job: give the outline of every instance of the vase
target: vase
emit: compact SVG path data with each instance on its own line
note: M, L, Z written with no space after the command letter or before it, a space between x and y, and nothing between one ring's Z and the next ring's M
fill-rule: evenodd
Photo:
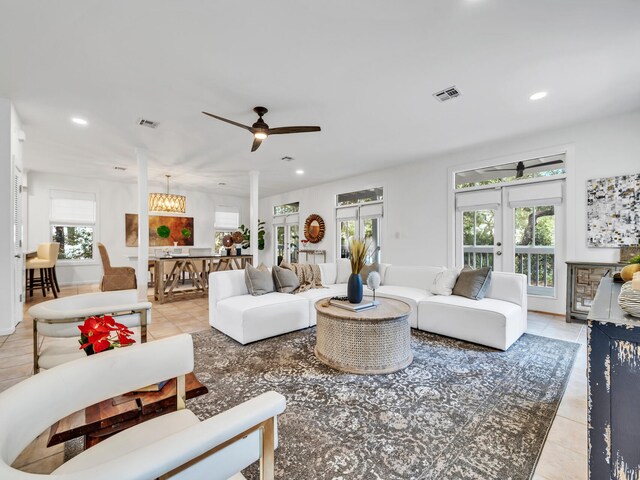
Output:
M349 302L352 303L357 304L361 302L363 297L363 287L361 275L357 273L352 273L348 279L347 292L347 297Z
M242 254L242 249L240 248L236 248L236 254L237 256L241 256Z

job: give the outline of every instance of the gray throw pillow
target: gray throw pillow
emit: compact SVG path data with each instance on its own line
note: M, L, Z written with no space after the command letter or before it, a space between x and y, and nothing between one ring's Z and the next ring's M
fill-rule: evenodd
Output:
M453 289L453 295L457 295L476 300L483 299L489 287L491 280L491 268L487 267L476 270L466 266L460 273Z
M245 270L245 282L248 290L251 295L256 296L263 295L274 291L274 283L271 274L265 266L261 264L257 269L250 264L247 264Z
M373 272L374 271L379 273L379 265L377 262L375 263L363 266L360 272L360 275L362 279L363 284L366 285L367 280L369 273Z
M272 266L272 272L273 280L276 290L281 293L294 293L300 286L300 282L296 273L288 269L276 266Z

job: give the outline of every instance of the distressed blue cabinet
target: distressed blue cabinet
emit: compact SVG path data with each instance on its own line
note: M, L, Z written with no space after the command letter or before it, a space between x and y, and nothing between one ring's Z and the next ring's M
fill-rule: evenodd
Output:
M593 480L617 480L640 479L640 319L624 313L617 302L621 284L614 284L611 278L604 278L601 282L588 317L588 429L589 451L589 478Z

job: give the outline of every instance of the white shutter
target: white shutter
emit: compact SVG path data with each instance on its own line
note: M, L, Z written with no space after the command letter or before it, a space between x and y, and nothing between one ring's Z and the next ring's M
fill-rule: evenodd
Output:
M511 208L521 207L549 205L561 205L563 197L563 191L562 182L543 182L532 184L508 188L508 203Z
M495 210L501 205L501 191L498 189L487 189L463 193L457 193L455 198L456 204L456 208L458 211L469 210Z
M96 202L94 193L50 190L50 222L53 224L66 225L64 224L79 225L93 225L96 221Z
M349 207L337 208L336 211L336 216L337 220L344 219L358 218L358 207L356 206L354 207Z
M285 224L290 225L298 224L299 222L299 216L298 214L294 214L292 215L287 215L285 218Z
M221 206L216 207L215 215L214 228L217 230L229 231L230 230L236 230L239 226L240 221L239 216L239 211L237 207Z
M360 206L360 218L369 217L383 217L383 205L380 203L376 204L367 204Z

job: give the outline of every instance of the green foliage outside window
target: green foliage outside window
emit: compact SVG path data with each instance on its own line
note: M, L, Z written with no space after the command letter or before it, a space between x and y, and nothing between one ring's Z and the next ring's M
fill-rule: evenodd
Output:
M93 258L93 227L79 226L51 226L52 241L60 244L60 249L58 255L58 260L81 260Z

